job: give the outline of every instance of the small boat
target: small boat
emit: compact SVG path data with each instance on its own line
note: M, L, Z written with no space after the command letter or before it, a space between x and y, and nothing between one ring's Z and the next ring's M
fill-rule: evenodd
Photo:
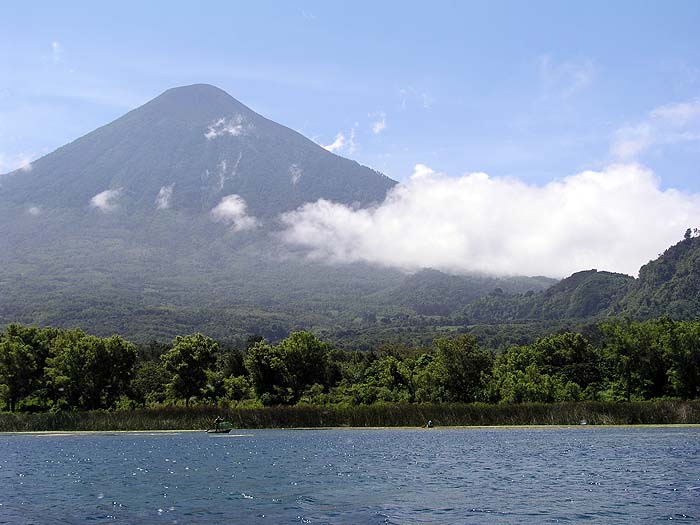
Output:
M231 432L232 428L216 428L214 429L207 429L206 432L209 433L219 433L226 434L230 432Z
M227 434L232 430L233 426L231 423L220 418L217 418L214 422L214 427L206 430L207 433L216 433Z

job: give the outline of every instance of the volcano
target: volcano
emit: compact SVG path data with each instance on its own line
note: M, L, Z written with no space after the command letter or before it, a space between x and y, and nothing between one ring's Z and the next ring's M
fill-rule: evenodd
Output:
M0 177L0 206L50 210L60 208L121 212L127 215L156 213L167 208L195 213L208 212L229 195L236 195L246 204L248 212L256 216L269 217L321 198L348 204L365 205L382 200L394 181L376 171L329 152L293 130L262 117L220 89L206 83L170 89L139 108L33 162L30 167Z

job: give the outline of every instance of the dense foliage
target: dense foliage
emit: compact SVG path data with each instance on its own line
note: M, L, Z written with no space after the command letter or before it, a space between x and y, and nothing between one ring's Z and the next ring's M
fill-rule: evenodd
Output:
M411 403L430 404L482 402L508 404L580 401L638 401L663 398L692 399L700 398L700 321L679 321L665 318L640 322L621 319L600 323L587 335L568 331L543 337L530 344L512 345L500 353L482 348L472 334L438 338L429 347L382 346L372 351L339 350L309 332L294 332L276 345L254 336L238 347L219 343L200 334L176 337L171 345L154 344L138 347L118 336L101 338L76 330L42 329L12 324L0 336L0 398L6 411L85 410L185 404L250 407L280 405L366 406L381 403Z

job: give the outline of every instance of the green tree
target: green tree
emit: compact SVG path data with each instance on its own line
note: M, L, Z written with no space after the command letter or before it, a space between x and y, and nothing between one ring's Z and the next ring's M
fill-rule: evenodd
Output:
M445 389L444 379L446 376L446 371L443 365L443 360L434 353L424 353L414 361L412 369L412 379L414 386L414 400L423 403L440 403L445 401L450 397Z
M37 367L35 357L31 348L15 336L5 336L0 339L0 390L5 403L9 410L14 412L19 401L32 393L35 384Z
M413 388L411 380L411 371L403 362L394 355L385 355L372 362L365 372L365 378L363 386L366 390L363 394L366 398L365 403L377 400L387 402L406 402L410 401L413 395Z
M136 369L135 376L131 384L131 388L133 399L139 404L143 406L154 403L164 403L166 396L166 389L170 378L162 363L158 361L147 360L139 363Z
M245 359L245 365L255 392L264 405L277 404L292 404L298 402L312 386L319 385L323 392L337 379L337 368L330 363L328 357L330 348L310 332L300 331L291 334L277 345L272 346L263 341L258 341L248 349Z
M61 330L54 328L37 328L13 323L6 326L6 337L19 341L31 349L35 364L33 374L25 376L26 384L31 387L31 392L27 393L26 398L31 396L45 406L48 402L49 398L44 377L44 371L47 360L50 354L51 346L54 340L61 335Z
M207 372L214 364L218 345L214 340L198 333L193 335L183 336L178 336L174 339L172 348L160 357L169 376L168 390L171 396L176 399L183 399L187 407L191 398L200 396L207 383Z
M584 389L590 385L595 385L601 380L600 359L592 346L582 334L569 332L555 335L538 339L532 346L533 350L541 355L541 371L552 376L561 375L565 381L575 383Z
M670 328L669 321L632 322L628 320L619 320L600 325L605 338L605 354L608 365L610 384L614 387L616 383L621 385L624 399L649 399L666 395L669 389L668 371L670 367L664 347L664 332Z
M301 331L293 333L279 343L278 350L284 361L287 372L286 377L288 382L287 386L291 392L291 401L295 402L299 400L306 389L315 384L322 385L325 389L329 384L329 364L328 359L329 347L310 332Z
M700 397L700 322L679 322L667 320L663 332L665 350L669 366L667 373L672 395L687 399L695 399Z
M590 393L584 391L588 386L595 388L600 377L598 358L593 348L581 334L566 333L540 339L531 345L513 346L497 358L494 365L491 386L491 399L509 403L532 402L547 402L577 400Z
M227 399L234 401L241 401L246 399L250 399L255 395L251 387L250 382L246 376L242 375L240 376L231 376L224 379L224 387Z
M118 336L103 338L87 335L79 330L63 331L53 342L45 373L47 381L59 406L64 406L89 410L112 407L120 396L126 394L133 375L136 358L136 349L134 345Z
M290 381L284 353L279 347L270 345L264 341L259 341L249 348L244 361L255 393L264 405L271 405L291 402L292 396L289 386Z
M444 338L436 339L435 344L444 374L443 384L448 400L460 402L473 402L483 398L484 394L485 378L492 368L493 359L490 353L480 348L475 338L471 335L463 335L452 339Z

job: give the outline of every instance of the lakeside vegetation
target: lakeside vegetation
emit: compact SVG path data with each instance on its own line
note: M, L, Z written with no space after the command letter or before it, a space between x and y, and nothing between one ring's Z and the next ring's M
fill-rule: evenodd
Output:
M309 332L294 332L274 346L256 335L239 347L221 344L201 334L176 337L171 345L136 345L117 335L103 339L81 331L9 325L0 337L0 430L97 430L183 428L203 428L217 414L223 414L238 427L359 426L419 425L430 419L442 425L541 424L575 424L584 419L592 424L661 423L700 423L700 393L700 321L676 321L664 318L641 322L619 319L598 324L588 337L576 332L555 333L528 345L514 345L500 353L480 346L472 335L436 339L430 347L416 348L386 344L371 352L338 350Z
M514 405L477 403L467 404L381 404L347 407L328 407L305 405L256 408L220 408L215 406L143 408L131 410L68 411L37 413L0 413L0 432L106 431L175 430L200 430L210 427L215 416L222 416L235 428L244 429L275 428L382 427L421 427L430 419L436 427L457 426L580 425L583 421L588 425L693 424L700 424L700 401L682 401L661 400L626 403L601 402L527 403Z

